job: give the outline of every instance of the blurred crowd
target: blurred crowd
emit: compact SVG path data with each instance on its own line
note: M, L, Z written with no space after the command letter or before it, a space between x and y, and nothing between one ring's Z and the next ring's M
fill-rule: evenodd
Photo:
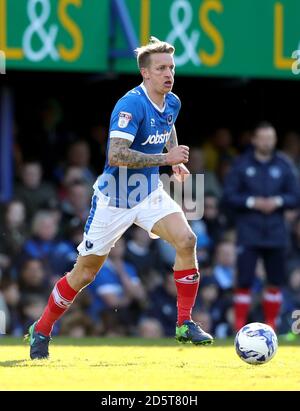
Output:
M8 335L21 336L27 331L27 327L40 316L54 283L74 266L77 256L77 246L81 241L86 219L89 213L92 185L104 166L106 130L100 126L93 129L88 139L65 138L51 129L51 117L44 120L48 125L38 145L27 153L20 143L15 145L15 159L16 171L13 198L6 204L1 204L0 241L0 309L6 313ZM153 338L173 336L176 320L176 289L173 278L172 267L174 260L174 250L163 240L150 240L148 233L133 225L116 244L95 281L81 292L68 312L55 326L54 334L76 337L89 336L139 336ZM195 321L201 322L204 329L219 338L225 338L234 334L233 303L233 291L236 274L237 247L233 212L222 205L223 183L235 157L249 148L252 132L246 131L234 137L228 128L219 128L202 143L191 148L188 166L191 173L204 173L205 188L204 215L200 221L189 221L197 236L197 254L201 275L199 291L193 317ZM286 334L290 331L291 313L296 309L300 309L300 209L287 212L285 218L289 228L290 240L286 253L285 285L283 289L283 302L278 329L279 333ZM300 135L295 132L289 132L280 137L280 149L293 165L296 173L300 173ZM262 321L261 296L265 280L264 266L259 262L256 269L256 275L252 290L255 296L248 321ZM63 151L61 141L66 142Z

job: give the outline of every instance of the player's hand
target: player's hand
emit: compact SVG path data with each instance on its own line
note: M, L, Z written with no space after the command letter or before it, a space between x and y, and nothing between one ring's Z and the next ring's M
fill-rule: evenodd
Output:
M181 182L185 181L185 180L190 173L186 166L183 164L178 164L180 165L176 165L172 166L172 171L173 169L174 176L177 181Z
M266 214L270 214L275 211L278 207L278 205L276 201L276 198L272 197L270 198L266 198L265 200L265 204L264 213Z
M255 200L254 209L260 211L265 214L270 214L275 211L278 207L277 202L276 204L276 199L272 197L270 198L256 197Z
M266 212L264 211L265 209L265 198L261 197L255 197L254 207L252 207L256 210L263 212Z
M187 163L189 159L189 147L184 145L180 145L175 147L174 147L166 154L166 158L167 164L172 166L174 165L178 165L182 163Z

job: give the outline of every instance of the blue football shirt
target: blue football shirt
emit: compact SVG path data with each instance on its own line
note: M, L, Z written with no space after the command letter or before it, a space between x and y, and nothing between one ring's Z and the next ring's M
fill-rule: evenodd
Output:
M159 178L159 167L149 167L138 169L130 169L126 167L109 166L108 162L108 152L111 139L116 138L121 138L131 141L130 149L149 154L161 154L166 144L170 137L172 129L178 115L181 105L179 98L172 92L166 93L164 106L161 110L156 104L152 102L147 93L146 87L142 84L131 90L118 101L112 113L110 123L106 155L106 161L103 173L97 180L97 185L101 192L109 198L109 205L124 208L132 208L144 199L161 184Z

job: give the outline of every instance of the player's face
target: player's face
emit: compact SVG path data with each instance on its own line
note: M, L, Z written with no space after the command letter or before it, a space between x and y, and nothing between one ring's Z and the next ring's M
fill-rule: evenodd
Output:
M150 55L150 62L149 66L145 71L144 76L148 81L149 86L156 92L160 94L165 94L171 91L174 83L174 79L175 65L173 56L167 53L159 53Z
M272 127L268 127L266 128L261 128L257 129L255 134L254 136L253 143L255 147L256 150L263 155L270 155L273 151L275 148L277 140L275 129Z

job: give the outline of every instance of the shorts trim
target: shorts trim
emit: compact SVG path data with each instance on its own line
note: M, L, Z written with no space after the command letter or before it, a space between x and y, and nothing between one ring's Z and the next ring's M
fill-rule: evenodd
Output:
M92 207L88 218L85 227L84 231L87 235L88 233L94 218L97 206L98 198L96 195L94 195L92 201Z

